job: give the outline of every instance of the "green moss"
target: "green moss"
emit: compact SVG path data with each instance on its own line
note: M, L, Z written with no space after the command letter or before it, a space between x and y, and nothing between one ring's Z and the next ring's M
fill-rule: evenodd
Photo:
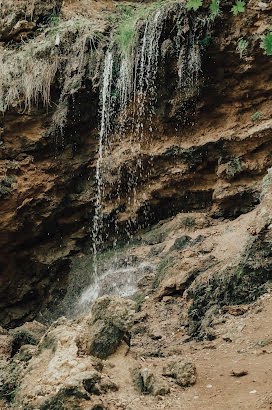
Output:
M142 235L142 242L143 244L152 245L158 244L164 242L167 236L170 231L170 228L165 224L161 225L157 225L154 227L152 227L150 231Z
M3 361L1 364L0 369L0 399L2 399L8 402L12 403L14 400L17 391L19 386L19 378L21 371L21 369L15 362L11 361L7 363Z
M55 338L48 336L50 335L45 335L45 336L42 341L42 342L39 346L39 350L42 351L44 349L51 349L54 353L57 347L57 342Z
M212 277L205 283L201 282L196 284L194 288L188 291L188 298L192 298L192 303L188 311L190 326L189 334L201 338L203 331L202 324L205 319L205 315L212 307L228 305L232 305L247 304L253 302L267 290L272 280L272 250L270 238L266 238L266 231L262 237L258 237L250 238L245 248L241 261L237 267L233 269L230 267L225 270L220 272Z
M80 402L76 402L79 400L90 400L89 395L80 391L77 387L66 387L68 388L63 388L52 398L48 400L40 406L40 410L81 410Z
M195 220L195 218L189 216L185 216L187 217L182 218L180 222L180 227L183 227L187 229L190 229L194 227L196 223Z
M227 163L226 173L232 177L233 177L238 174L241 173L242 169L242 166L240 158L237 157Z
M168 3L161 0L157 1L149 4L137 4L133 3L119 6L118 7L121 12L120 20L114 39L115 44L117 44L119 50L122 56L129 55L134 45L137 44L139 36L138 27L139 20L146 21L151 17L153 12L157 10L166 6Z
M136 302L137 306L136 305L136 310L138 313L141 309L141 306L145 299L145 294L141 293L135 293L131 298L132 300Z
M13 185L16 181L16 177L12 175L10 175L0 179L0 198L1 198L13 192L14 190Z
M121 341L123 336L123 332L118 329L117 327L110 323L104 322L103 320L99 320L95 322L92 328L92 340L90 344L90 354L101 359L106 359L110 355L115 352Z
M19 350L23 345L36 345L38 344L38 340L30 333L25 330L19 330L12 334L12 340L11 344L12 348L11 356L14 356Z
M170 250L181 250L185 248L189 245L191 241L191 237L185 235L181 237L176 239L173 245Z
M166 276L170 268L173 266L174 262L174 258L172 257L168 257L163 260L158 267L156 275L154 280L152 286L154 289L158 287L161 282Z

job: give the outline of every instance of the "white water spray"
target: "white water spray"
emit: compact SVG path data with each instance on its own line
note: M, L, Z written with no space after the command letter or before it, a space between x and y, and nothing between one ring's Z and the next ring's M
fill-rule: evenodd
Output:
M96 195L95 212L93 223L92 240L93 238L93 255L94 277L94 283L97 283L97 253L99 246L102 242L103 217L102 210L103 195L104 189L104 184L101 167L102 164L105 147L107 143L110 128L111 106L112 73L113 63L112 52L107 52L105 59L105 63L103 75L102 100L101 125L100 129L99 140L98 158L96 168L96 176L95 174L97 191Z

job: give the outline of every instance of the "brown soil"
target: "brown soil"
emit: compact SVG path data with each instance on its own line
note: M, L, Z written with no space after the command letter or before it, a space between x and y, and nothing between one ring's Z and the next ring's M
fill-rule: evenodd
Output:
M146 339L139 336L137 347L133 346L127 356L127 346L123 345L116 354L109 358L109 362L113 367L109 371L113 379L119 386L118 399L114 393L110 399L107 395L107 408L114 410L115 408L139 410L150 409L171 409L175 410L186 409L190 410L203 409L208 410L251 409L260 409L267 410L272 409L271 380L272 374L272 331L271 326L272 304L272 294L267 294L251 306L248 312L238 318L228 314L221 315L216 326L216 340L209 342L194 342L182 343L182 333L173 327L172 314L168 321L168 332L162 332L159 319L162 310L167 310L166 305L161 309L155 308L150 304L144 309L157 315L157 320L153 322L152 332L160 334L169 357L161 358L149 358L145 355L148 347L157 344L149 338L149 346L147 346ZM164 365L170 360L177 360L190 357L197 367L197 381L194 386L187 388L182 388L172 382L170 396L156 397L138 395L130 381L130 369L141 361L143 366L154 370L155 374L160 374ZM240 377L234 377L232 372L243 372L248 373Z

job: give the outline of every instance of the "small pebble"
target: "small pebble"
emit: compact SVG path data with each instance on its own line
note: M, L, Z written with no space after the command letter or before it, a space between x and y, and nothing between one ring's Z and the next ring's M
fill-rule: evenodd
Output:
M194 398L196 401L199 397L200 396L194 396Z
M255 390L253 390L248 393L253 394L254 394L258 391Z
M205 387L210 388L214 387L210 384L209 384Z

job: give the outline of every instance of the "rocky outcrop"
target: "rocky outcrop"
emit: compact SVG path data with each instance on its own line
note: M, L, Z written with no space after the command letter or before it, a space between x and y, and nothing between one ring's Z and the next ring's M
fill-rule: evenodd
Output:
M242 60L236 49L236 40L258 27L258 35L265 33L269 7L260 14L254 4L248 4L247 15L240 19L229 14L213 27L210 45L202 49L202 75L185 99L176 88L178 75L176 54L172 52L175 45L175 32L170 30L175 20L175 8L170 10L159 44L160 49L152 132L143 118L146 131L144 141L132 151L129 126L122 135L122 141L113 133L107 157L103 162L103 172L105 183L105 196L103 200L103 217L106 225L105 246L110 245L117 235L124 239L139 228L182 213L204 212L214 219L232 219L251 211L259 202L262 178L271 165L271 126L269 96L271 89L269 56L265 56L259 46L259 40L253 37ZM99 56L95 68L90 70L81 54L74 54L72 67L65 66L67 71L61 72L61 66L56 66L56 73L51 86L51 105L44 109L40 101L37 107L31 106L25 111L12 104L1 120L1 210L0 214L1 322L5 326L14 326L36 317L39 312L56 305L66 292L69 274L75 255L89 250L96 189L94 179L98 138L99 75L106 42L95 39ZM21 12L15 10L16 21L10 25L6 34L2 32L5 47L23 47L16 26L25 27L21 32L38 39L40 30L52 30L47 16L60 11L61 3L47 2L35 2L32 14L25 9L26 3L20 2ZM113 12L110 2L103 12L105 17L99 29L99 38L106 38L110 27L106 17ZM82 35L81 31L74 33L69 29L60 40L66 54L66 36L72 36L75 41ZM61 17L66 22L75 7L69 3L62 7ZM49 46L51 55L50 66L58 55L55 36ZM3 25L11 15L7 3L2 12ZM101 10L98 4L92 13L89 9L90 19L96 19ZM27 26L35 24L31 30L22 23L21 16L26 14ZM133 177L132 190L127 190L133 173ZM62 77L70 78L69 83L63 84ZM261 114L255 119L251 118L256 112ZM68 120L62 123L64 113ZM38 93L38 99L42 100L42 95Z
M15 0L6 0L3 5L1 2L0 27L0 42L8 42L10 41L15 42L25 40L29 36L30 36L45 22L53 16L58 14L62 5L62 0L46 0L42 2L34 0L30 2L26 0L21 1Z
M87 323L90 330L87 335L80 336L77 342L79 349L103 360L116 351L120 345L122 340L126 341L129 346L130 334L129 332L134 323L134 317L136 306L135 302L115 297L104 296L104 297L97 299L92 306L90 318L87 318Z

